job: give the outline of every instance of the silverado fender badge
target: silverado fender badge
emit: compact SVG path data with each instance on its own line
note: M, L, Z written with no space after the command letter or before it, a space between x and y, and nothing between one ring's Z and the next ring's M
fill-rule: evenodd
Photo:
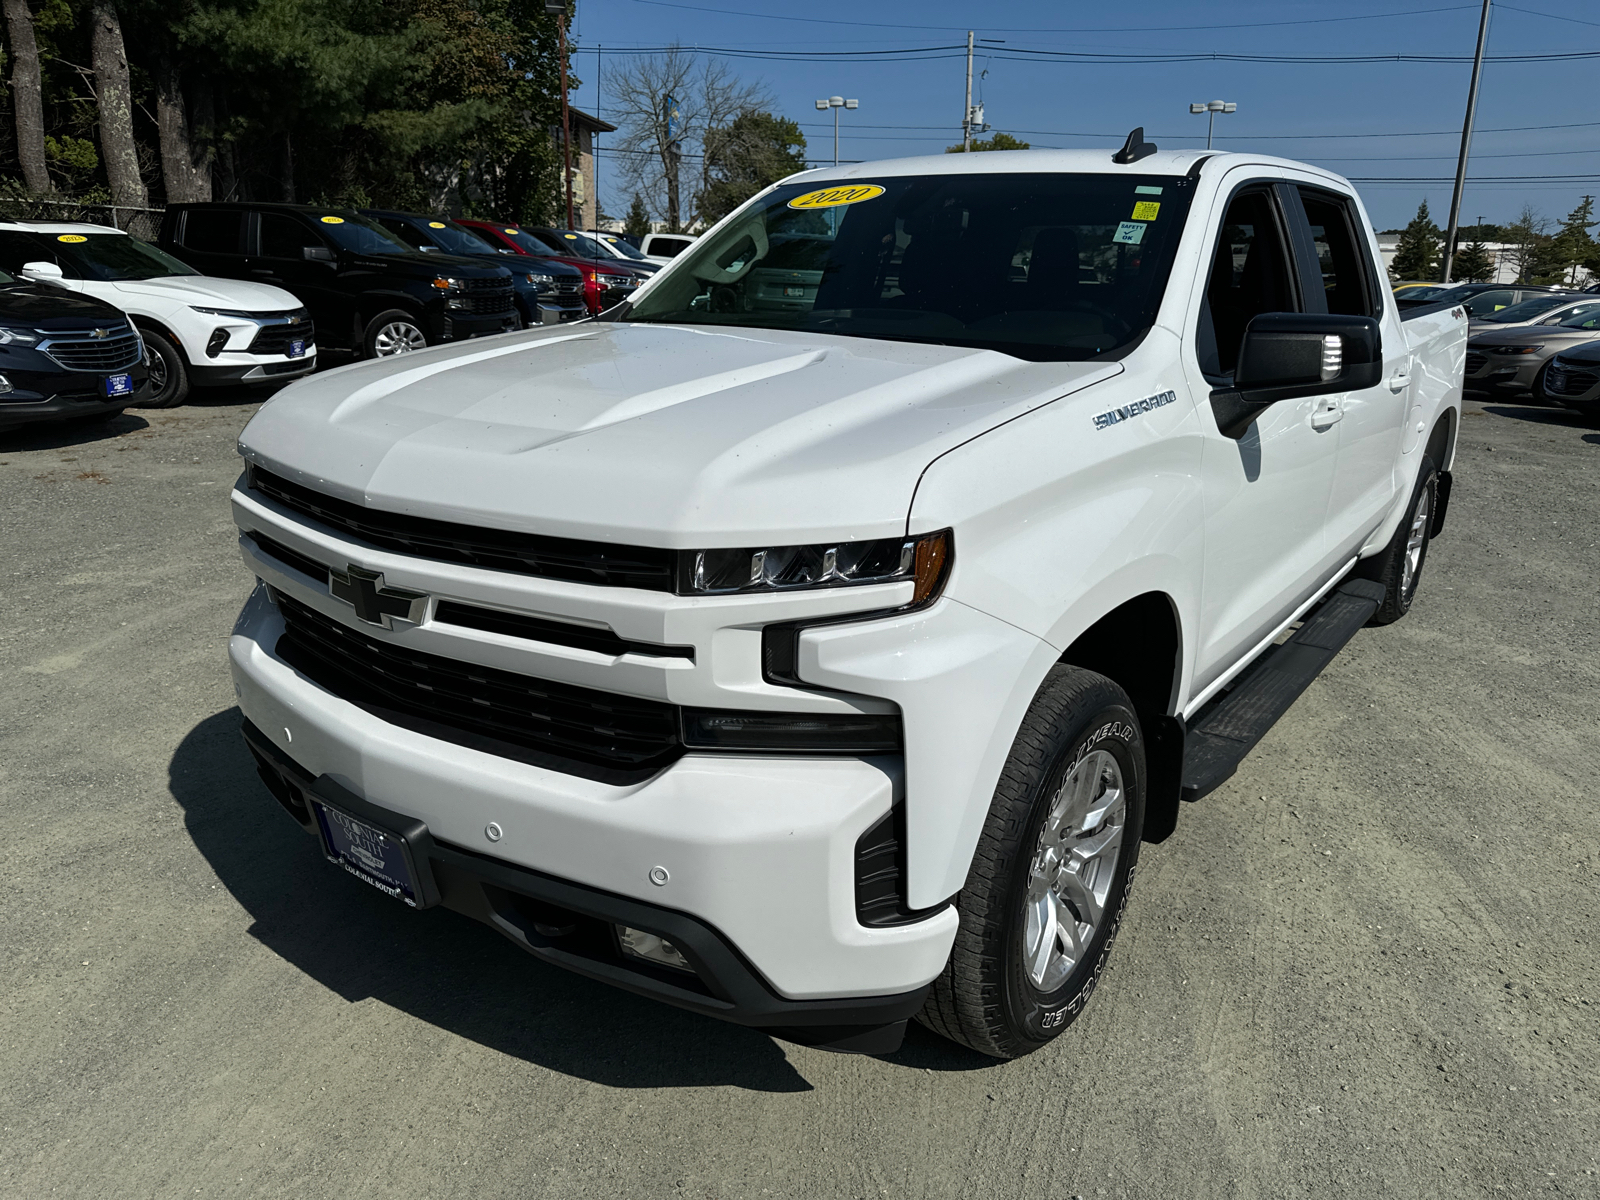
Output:
M1093 422L1096 429L1103 430L1132 417L1154 410L1174 402L1176 398L1175 391L1167 390L1095 416Z

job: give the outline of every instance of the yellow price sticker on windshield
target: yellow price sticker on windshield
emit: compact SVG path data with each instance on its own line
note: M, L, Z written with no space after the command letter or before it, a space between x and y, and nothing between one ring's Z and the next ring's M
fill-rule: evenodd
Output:
M340 224L344 223L344 218L330 215L325 215L320 218L320 222L332 225Z
M72 234L58 235L57 241L65 243L85 243L88 239L84 235Z
M1156 201L1140 201L1135 203L1131 219L1137 221L1151 221L1157 218L1161 204Z
M788 201L788 207L795 209L820 209L852 204L876 198L884 194L886 189L880 185L865 184L832 187L807 193Z
M430 221L428 224L430 228L441 229L447 228L446 227L445 223L437 221Z
M506 227L504 230L505 233L509 235L513 235L519 232L517 228L513 227Z

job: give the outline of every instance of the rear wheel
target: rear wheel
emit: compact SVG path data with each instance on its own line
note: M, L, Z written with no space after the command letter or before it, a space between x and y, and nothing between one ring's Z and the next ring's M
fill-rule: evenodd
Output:
M1402 618L1412 605L1426 558L1437 499L1437 470L1430 457L1424 455L1410 505L1388 546L1380 554L1357 565L1357 574L1384 585L1386 598L1369 621L1369 625L1387 625Z
M962 918L951 957L917 1019L936 1032L987 1055L1008 1059L1030 1053L1051 1041L1082 1012L1102 974L1121 921L1138 854L1144 813L1145 752L1138 722L1126 693L1106 677L1074 667L1057 666L1051 671L1024 720L998 784L967 883L955 902Z
M362 340L366 358L383 358L425 349L428 345L426 334L417 318L401 310L389 310L378 314L368 323Z
M140 330L146 347L146 363L149 379L149 393L138 406L152 408L169 408L181 405L187 397L191 388L186 362L178 348L165 336L150 331Z

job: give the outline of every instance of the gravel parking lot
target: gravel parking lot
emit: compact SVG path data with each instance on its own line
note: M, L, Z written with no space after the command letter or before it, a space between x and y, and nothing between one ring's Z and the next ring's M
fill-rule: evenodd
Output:
M236 551L226 497L238 470L233 441L260 397L240 392L171 411L132 411L109 425L0 433L0 971L0 1193L8 1196L583 1197L1240 1197L1600 1195L1600 981L1595 948L1600 830L1594 775L1600 760L1600 524L1595 503L1600 433L1553 410L1469 403L1448 529L1433 547L1416 609L1397 626L1361 633L1226 786L1184 812L1173 840L1145 849L1123 936L1091 1011L1048 1051L1008 1065L956 1050L915 1027L901 1053L883 1060L827 1055L669 1009L542 966L483 928L443 910L414 914L329 868L258 783L238 733L224 643L250 582Z

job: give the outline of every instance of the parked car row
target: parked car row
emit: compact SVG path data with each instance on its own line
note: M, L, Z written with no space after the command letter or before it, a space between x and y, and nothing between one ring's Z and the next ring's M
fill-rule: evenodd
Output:
M264 203L219 202L169 205L155 246L108 226L60 222L0 222L0 427L61 417L106 418L133 404L160 408L181 404L195 387L279 383L313 372L319 348L375 358L530 326L580 320L622 301L692 238L682 234L654 258L626 243L613 244L575 231L385 210Z

